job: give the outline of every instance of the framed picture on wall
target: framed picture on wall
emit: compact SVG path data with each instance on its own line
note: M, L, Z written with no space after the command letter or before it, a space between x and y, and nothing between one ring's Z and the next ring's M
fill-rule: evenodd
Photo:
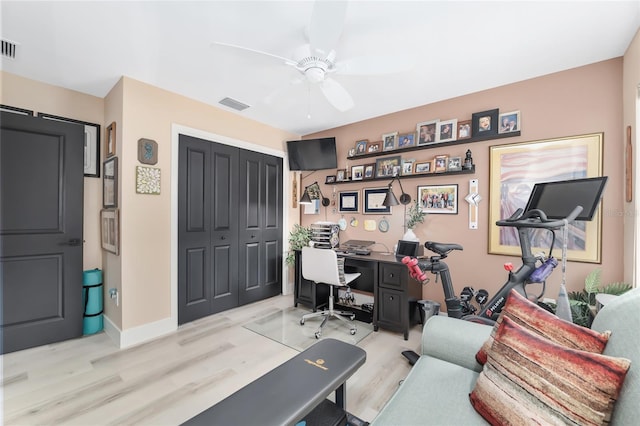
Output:
M99 178L100 176L100 169L99 165L100 159L100 139L101 125L68 118L44 113L38 113L38 117L51 120L66 122L82 125L84 128L84 176Z
M100 214L101 230L101 241L103 249L116 255L119 255L119 213L118 209L103 209Z
M417 194L422 213L441 214L458 214L458 184L451 184L449 185L436 185L418 186L417 190Z
M116 123L112 122L105 130L105 153L106 157L110 157L116 155Z
M339 212L344 213L355 213L359 212L359 191L340 191L339 194Z
M498 132L499 134L515 132L521 130L520 111L513 111L511 112L503 113L499 115L499 127Z
M363 190L364 194L364 214L387 214L391 213L391 206L384 206L383 203L388 191L388 188L367 188Z
M103 166L103 208L114 208L118 206L118 182L117 178L118 174L118 157L113 157L104 161Z

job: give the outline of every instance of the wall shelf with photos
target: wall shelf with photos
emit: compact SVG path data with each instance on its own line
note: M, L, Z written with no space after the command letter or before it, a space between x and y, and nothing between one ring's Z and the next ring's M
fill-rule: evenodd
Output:
M348 156L346 160L356 160L366 158L383 156L414 151L450 146L465 144L484 141L521 136L521 131L512 131L514 132L505 133L491 134L484 136L479 136L443 142L438 142L427 144L413 146L405 148L398 148L390 150L381 150Z
M465 169L454 171L435 172L429 173L424 173L400 174L398 177L403 180L405 179L420 178L429 178L433 177L457 175L471 174L475 174L475 164L469 169ZM393 178L393 176L385 176L381 177L376 177L367 179L345 180L329 182L325 182L325 184L330 185L334 185L356 183L364 183L378 181L383 181L387 182Z

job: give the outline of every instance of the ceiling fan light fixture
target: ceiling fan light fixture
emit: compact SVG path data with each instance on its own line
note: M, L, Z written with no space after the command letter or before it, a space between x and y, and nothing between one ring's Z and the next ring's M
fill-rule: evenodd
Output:
M320 83L324 81L325 79L325 71L322 69L318 67L309 67L311 68L307 68L304 72L306 77L309 82L314 83Z

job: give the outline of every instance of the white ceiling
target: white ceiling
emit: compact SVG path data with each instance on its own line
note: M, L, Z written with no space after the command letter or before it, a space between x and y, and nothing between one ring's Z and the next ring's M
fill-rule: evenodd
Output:
M290 58L295 50L308 41L305 31L313 10L313 1L242 1L48 2L1 1L1 38L18 43L16 60L2 59L2 70L103 98L122 75L231 111L217 103L226 96L252 106L238 114L299 135L306 134L546 74L622 56L640 26L640 0L630 1L507 1L498 2L420 1L350 1L342 35L335 48L338 61L358 56L404 55L414 61L412 70L384 76L332 76L353 96L355 108L340 113L325 100L317 85L289 83L301 74L275 58L211 44L215 41L239 45Z

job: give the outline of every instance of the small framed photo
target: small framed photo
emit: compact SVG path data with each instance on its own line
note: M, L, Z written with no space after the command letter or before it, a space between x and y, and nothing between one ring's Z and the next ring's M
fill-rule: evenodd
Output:
M510 112L499 114L499 126L498 133L500 134L513 132L520 131L521 129L520 111L514 111Z
M418 186L417 190L418 192L417 196L423 213L440 214L458 214L458 184L451 184L449 185L438 185Z
M392 177L400 174L401 164L401 156L396 156L380 158L376 160L376 177L380 178L383 177Z
M344 213L355 213L359 212L359 191L341 191L338 198L339 200L339 212Z
M398 132L392 132L394 133L392 133L382 134L383 148L384 151L388 151L393 150L397 148L397 142Z
M428 162L424 162L416 163L414 168L416 174L424 174L431 173L432 171L432 161L426 161Z
M391 206L384 206L383 203L389 189L385 188L364 188L364 209L363 213L368 214L387 214L391 213Z
M471 124L471 120L466 120L462 121L457 122L457 140L468 139L466 138L471 138L472 132Z
M399 149L403 148L407 148L415 146L415 133L409 133L405 134L399 135L398 140L398 147Z
M103 208L114 208L118 206L118 157L113 157L103 161Z
M368 142L366 147L367 153L376 153L382 151L382 144L381 140L376 142Z
M153 140L144 138L138 139L138 161L143 164L154 165L158 162L158 144Z
M105 153L106 157L110 157L116 155L116 122L113 122L105 128Z
M372 163L364 165L363 179L366 180L375 178L376 163Z
M336 181L338 182L345 181L347 180L347 176L346 169L338 169L336 173Z
M462 160L460 156L452 156L448 158L447 171L461 171L462 169Z
M432 170L436 173L440 173L448 171L447 170L448 160L448 156L446 155L439 155L434 158L434 170Z
M101 234L101 243L103 249L117 255L119 254L119 214L118 209L104 209L100 211Z
M361 140L356 142L355 149L355 155L359 155L364 154L367 152L367 148L368 140Z
M485 136L494 135L498 134L498 109L489 110L472 114L472 137L480 137Z
M351 180L363 180L364 172L364 165L359 165L357 166L352 166L351 169Z
M440 121L437 125L437 129L436 138L437 142L456 141L457 123L457 119L451 119L453 120Z
M330 176L326 176L325 180L325 184L332 184L336 182L336 176L334 175L328 175Z
M402 160L402 175L409 175L413 174L414 165L415 161L414 159L409 159L405 160Z
M436 136L437 124L439 121L439 119L418 123L416 129L418 137L417 140L417 146L431 144L436 142Z
M350 148L348 152L348 157L352 157L356 155L356 148L354 147L355 148Z

